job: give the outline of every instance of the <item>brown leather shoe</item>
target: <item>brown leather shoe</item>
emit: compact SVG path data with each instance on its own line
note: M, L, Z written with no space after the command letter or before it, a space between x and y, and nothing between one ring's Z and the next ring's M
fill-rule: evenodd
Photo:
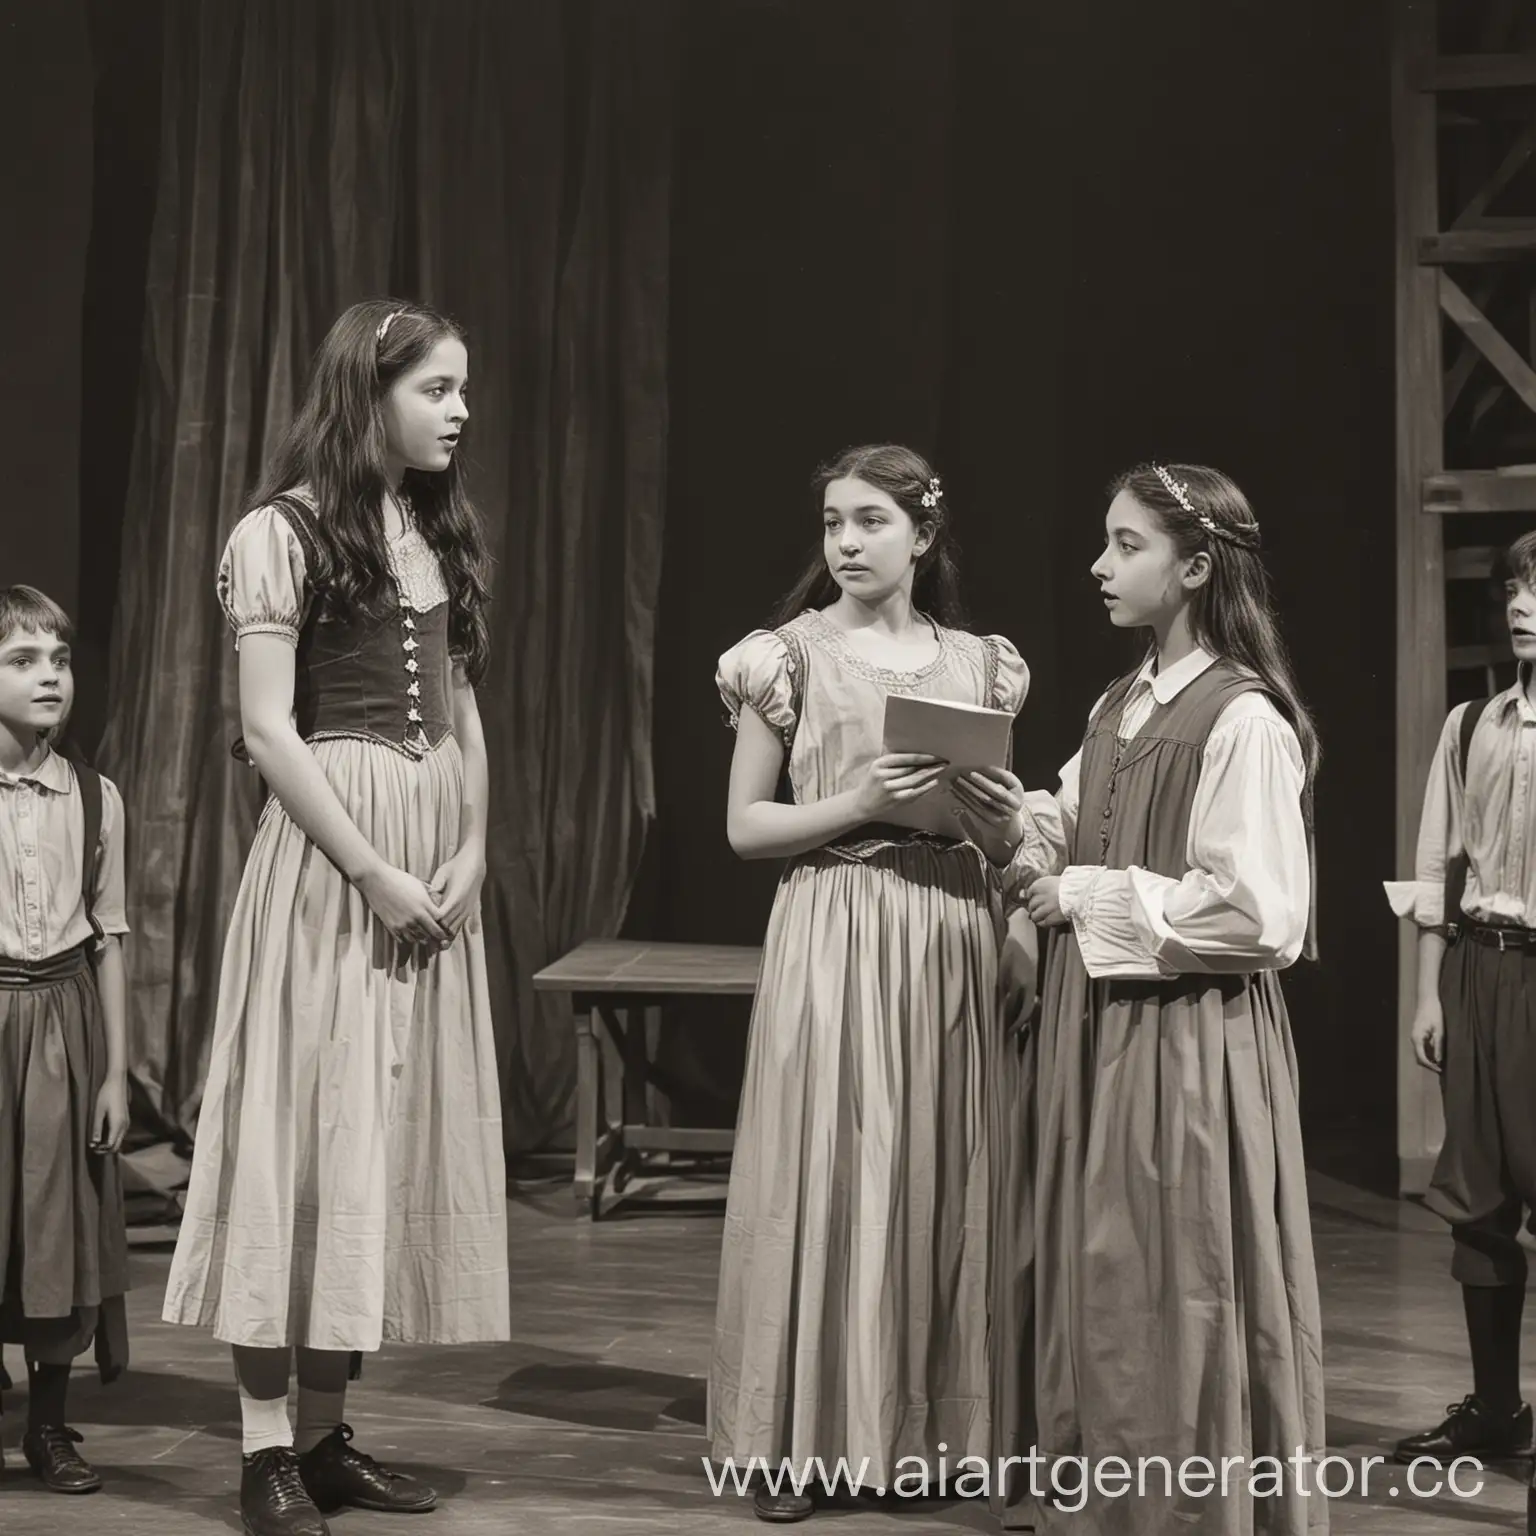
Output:
M380 1512L423 1513L434 1509L437 1499L434 1489L417 1479L390 1471L350 1446L354 1431L344 1423L299 1458L304 1484L318 1508L326 1511L346 1506Z
M101 1478L74 1448L83 1438L80 1433L64 1426L46 1425L27 1430L22 1441L23 1454L34 1472L52 1492L75 1495L93 1493L101 1488Z
M330 1536L329 1527L305 1489L299 1470L299 1458L291 1447L273 1447L243 1455L240 1506L242 1524L247 1536Z

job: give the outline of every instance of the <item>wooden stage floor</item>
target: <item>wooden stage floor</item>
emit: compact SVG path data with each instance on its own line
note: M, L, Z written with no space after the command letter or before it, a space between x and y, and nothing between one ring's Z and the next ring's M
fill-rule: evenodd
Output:
M443 1500L430 1517L390 1517L348 1511L331 1522L336 1536L392 1531L404 1536L513 1536L517 1533L656 1533L762 1529L746 1499L712 1497L700 1459L723 1184L693 1180L635 1185L635 1193L595 1227L576 1221L566 1181L520 1187L512 1206L514 1343L492 1348L387 1349L371 1360L347 1407L361 1448L431 1479ZM73 1418L107 1484L101 1494L73 1499L47 1494L18 1466L25 1394L8 1394L4 1438L9 1469L0 1485L0 1531L6 1536L179 1536L238 1529L239 1423L227 1353L204 1334L159 1324L158 1308L170 1251L163 1245L135 1249L134 1370L110 1390L81 1367L72 1386ZM1458 1293L1447 1273L1449 1241L1441 1224L1420 1209L1314 1174L1311 1194L1325 1314L1329 1447L1354 1461L1387 1453L1396 1436L1435 1421L1469 1386ZM1330 1500L1332 1531L1402 1536L1523 1530L1525 1467L1489 1468L1476 1497L1413 1497L1399 1469L1374 1468L1370 1496ZM800 1529L870 1533L996 1530L977 1503L899 1505L828 1512ZM1536 1382L1536 1319L1528 1314L1526 1383Z

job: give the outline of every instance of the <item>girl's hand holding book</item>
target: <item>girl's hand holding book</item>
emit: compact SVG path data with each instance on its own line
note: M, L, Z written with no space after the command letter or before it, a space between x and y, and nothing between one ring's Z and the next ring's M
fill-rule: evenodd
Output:
M1024 790L1021 780L1004 768L990 768L970 771L956 776L951 787L961 807L957 815L967 834L995 865L1007 865L1023 836Z
M888 753L873 761L856 793L856 807L864 821L879 821L890 811L925 795L934 788L947 765L942 759L920 753Z

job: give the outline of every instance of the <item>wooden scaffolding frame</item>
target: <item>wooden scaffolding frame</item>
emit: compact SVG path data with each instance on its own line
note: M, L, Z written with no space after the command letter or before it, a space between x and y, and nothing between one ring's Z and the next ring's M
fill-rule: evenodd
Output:
M1505 191L1530 175L1536 153L1536 62L1523 0L1394 0L1392 95L1396 193L1397 472L1396 858L1399 878L1411 878L1424 784L1452 690L1468 697L1468 672L1481 673L1472 692L1490 692L1501 650L1493 636L1483 645L1450 645L1447 632L1448 584L1488 579L1493 549L1468 545L1449 520L1476 514L1529 514L1536 528L1536 462L1481 462L1477 468L1450 468L1467 458L1450 427L1459 404L1465 418L1468 386L1476 378L1507 414L1512 399L1536 414L1536 218L1495 213ZM1437 1081L1415 1064L1407 1036L1415 992L1416 936L1404 923L1399 976L1398 1154L1401 1192L1424 1191L1444 1132ZM1458 186L1450 162L1468 132L1480 132L1486 114L1498 152L1468 183L1462 154ZM1530 319L1525 352L1507 336L1511 284ZM1489 317L1489 296L1502 284L1503 329Z

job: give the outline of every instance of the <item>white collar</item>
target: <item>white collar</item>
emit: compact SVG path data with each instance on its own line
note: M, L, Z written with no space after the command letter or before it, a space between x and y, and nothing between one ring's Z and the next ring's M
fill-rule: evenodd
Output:
M9 774L0 768L0 779L12 784L30 781L43 788L62 794L70 794L74 785L74 775L68 761L50 748L36 767L29 772L22 774Z
M1179 661L1161 672L1156 671L1156 654L1149 656L1138 673L1132 688L1133 693L1143 686L1149 687L1158 705L1166 705L1214 664L1216 658L1197 646Z

